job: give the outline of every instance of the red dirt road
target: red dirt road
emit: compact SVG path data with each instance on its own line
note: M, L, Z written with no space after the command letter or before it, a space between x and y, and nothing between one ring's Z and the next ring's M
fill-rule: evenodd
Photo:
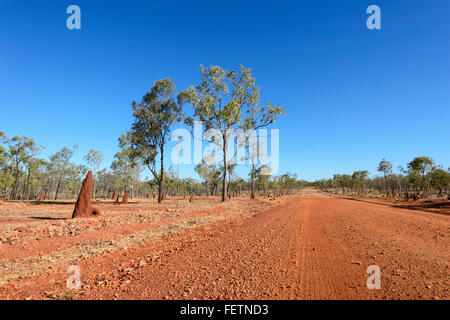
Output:
M0 298L17 299L51 298L90 299L450 299L450 216L419 211L393 208L387 205L341 199L314 193L307 190L305 194L287 200L256 215L238 215L185 230L162 238L141 243L131 247L91 256L80 261L82 288L78 290L67 290L65 281L68 275L62 269L30 279L11 281L0 287ZM369 290L366 285L367 266L376 265L381 269L381 289Z

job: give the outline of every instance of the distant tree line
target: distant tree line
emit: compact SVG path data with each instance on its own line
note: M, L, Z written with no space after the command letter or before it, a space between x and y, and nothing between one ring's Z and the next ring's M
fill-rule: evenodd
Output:
M389 197L402 196L413 196L414 198L435 196L440 197L445 196L449 197L450 179L450 168L444 169L440 166L435 164L434 160L429 157L424 156L420 157L416 157L408 163L406 169L401 166L397 167L398 172L394 174L392 162L382 158L376 170L381 174L369 179L369 172L365 170L356 171L351 174L334 174L332 178L315 181L312 185L322 190L335 193L364 195L371 194L382 194Z
M71 160L77 146L70 149L64 148L45 160L38 157L43 147L36 145L33 139L26 137L18 137L8 138L1 132L0 165L0 192L8 194L11 199L34 199L41 196L45 199L62 199L76 196L84 177L89 169L93 172L93 197L107 197L115 191L122 193L126 192L132 197L149 193L156 194L160 203L166 194L189 194L220 195L223 202L232 194L236 195L248 190L251 198L257 193L279 195L285 193L290 193L301 185L296 176L288 173L277 177L268 175L268 168L260 164L256 155L247 152L246 155L252 163L248 182L233 173L236 166L236 154L228 154L229 146L235 142L234 130L245 132L237 148L250 149L250 133L271 124L281 115L286 113L281 106L270 104L260 105L260 89L257 85L251 69L241 66L238 71L228 71L216 66L204 67L200 65L200 82L175 95L175 84L169 79L157 80L139 102L132 101L133 121L130 129L119 137L120 152L116 154L109 170L100 170L103 159L102 152L92 149L84 158L84 164L75 164ZM173 167L165 169L164 152L170 136L176 124L184 124L192 128L195 122L201 122L205 141L215 144L221 150L221 164L208 164L205 160L195 168L202 181L198 182L192 179L179 179L174 174ZM145 167L150 171L152 178L144 182L139 179ZM208 137L207 132L211 129L216 130L217 135ZM186 112L188 106L191 110Z
M11 200L36 200L42 197L43 200L61 200L75 198L78 194L83 181L89 169L93 171L93 198L109 198L116 190L120 195L127 191L131 198L157 195L161 184L157 178L141 179L142 173L145 166L134 157L133 150L125 148L116 154L110 168L100 169L104 158L100 150L90 150L83 158L84 164L73 163L72 158L78 147L69 148L65 147L45 159L40 157L40 153L45 147L37 145L33 138L16 136L9 138L0 131L0 196L4 195ZM232 164L227 167L227 194L236 196L254 194L262 196L278 196L286 194L292 194L306 185L305 181L298 180L297 175L288 173L277 176L271 176L263 174L265 165L256 168L252 183L251 172L248 179L244 179L235 173L236 164ZM172 165L163 174L162 192L168 196L215 196L222 195L223 180L223 167L217 166L203 162L195 167L201 181L190 178L180 178Z

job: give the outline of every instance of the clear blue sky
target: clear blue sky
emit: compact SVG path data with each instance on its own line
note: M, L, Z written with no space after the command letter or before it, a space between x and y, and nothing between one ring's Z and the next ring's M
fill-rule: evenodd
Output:
M109 165L118 149L117 137L131 126L132 118L130 102L141 98L151 87L155 79L171 77L180 91L199 81L199 65L219 65L226 69L237 69L241 63L255 70L256 83L261 87L262 101L283 105L288 113L272 127L280 129L280 170L296 172L306 180L331 176L334 172L349 173L358 169L367 169L375 175L378 162L384 157L393 162L394 166L404 165L415 156L428 155L447 168L450 164L449 132L450 108L450 1L401 0L391 1L210 1L63 1L36 1L2 0L0 4L0 127L8 136L23 135L34 137L39 144L49 146L42 156L55 152L65 146L79 145L74 160L80 161L90 148L102 150L105 156L105 165ZM367 30L365 9L373 3L381 7L382 30ZM72 4L80 5L82 15L82 30L66 29L66 8ZM193 174L192 166L182 167L183 176ZM244 166L239 172L244 176L249 168Z

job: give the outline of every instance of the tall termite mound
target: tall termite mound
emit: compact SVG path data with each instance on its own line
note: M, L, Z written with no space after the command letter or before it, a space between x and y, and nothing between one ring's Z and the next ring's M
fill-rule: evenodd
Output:
M114 200L118 197L117 191L114 191L113 195L112 195L111 199Z
M72 218L83 217L88 217L100 215L101 213L99 209L92 207L91 203L92 185L92 171L89 171L87 176L83 182L77 202L76 202Z
M122 200L121 204L128 204L128 194L126 190Z
M3 202L7 202L7 198L6 195L3 195Z

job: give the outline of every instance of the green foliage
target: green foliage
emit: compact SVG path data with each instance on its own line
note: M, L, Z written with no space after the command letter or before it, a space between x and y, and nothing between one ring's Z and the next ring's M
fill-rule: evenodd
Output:
M432 169L434 162L431 158L424 156L420 157L417 157L407 164L410 175L410 182L414 185L419 185L422 193L428 185L427 176Z
M411 172L420 174L424 177L426 173L430 171L434 163L434 162L431 158L423 156L424 157L418 157L414 158L411 162L408 163L408 168Z
M438 191L440 196L444 190L449 188L450 182L449 173L442 169L433 166L434 162L430 157L417 157L407 164L407 171L401 166L396 167L400 173L392 173L392 163L384 159L378 164L378 171L383 173L383 177L376 177L369 179L367 171L356 171L351 175L334 174L333 179L315 181L314 185L324 190L332 189L337 193L339 188L344 193L353 192L351 193L365 191L368 187L372 193L373 189L382 192L389 196L402 195L407 192L415 192L420 191L426 198L429 194L430 188L433 188Z
M217 189L219 183L221 179L222 169L218 168L212 164L208 164L203 158L202 162L195 167L195 171L196 171L203 181L205 185L206 195L210 195L214 194Z
M185 122L189 125L193 125L195 119L202 122L206 130L211 129L217 129L220 135L220 140L212 137L210 141L220 147L223 154L223 176L222 201L226 201L227 187L227 178L228 164L235 157L227 154L227 147L234 129L253 130L270 125L276 118L285 113L283 108L269 103L264 106L259 106L260 98L260 89L256 85L252 70L241 65L238 72L225 70L217 66L211 66L207 68L200 66L201 82L196 87L192 86L178 95L178 101L180 105L188 104L192 105L194 109L192 117L188 117Z
M176 104L174 97L174 83L169 79L163 79L155 82L150 92L144 96L141 103L132 102L134 121L130 131L119 139L122 147L126 146L132 150L132 156L141 160L148 168L158 182L159 188L159 192L158 201L161 202L164 179L164 148L168 138L171 128L182 119L182 108ZM157 167L157 159L158 153L160 156L160 168L159 173Z
M385 177L391 174L392 172L392 163L383 158L380 162L378 167L377 170L378 171L383 173Z
M70 162L75 150L79 147L75 146L71 149L64 147L53 155L50 156L50 161L48 165L48 170L50 181L56 185L55 197L54 198L56 201L60 192L64 187L73 173Z
M450 174L442 169L440 169L434 168L434 169L430 174L430 182L432 186L439 190L439 195L443 194L442 193L442 190L450 185Z
M127 191L134 188L133 187L139 180L140 175L142 171L142 167L138 160L134 156L133 150L128 148L129 149L123 149L119 152L115 154L114 160L112 163L111 167L114 173L119 179L119 185L121 190Z

